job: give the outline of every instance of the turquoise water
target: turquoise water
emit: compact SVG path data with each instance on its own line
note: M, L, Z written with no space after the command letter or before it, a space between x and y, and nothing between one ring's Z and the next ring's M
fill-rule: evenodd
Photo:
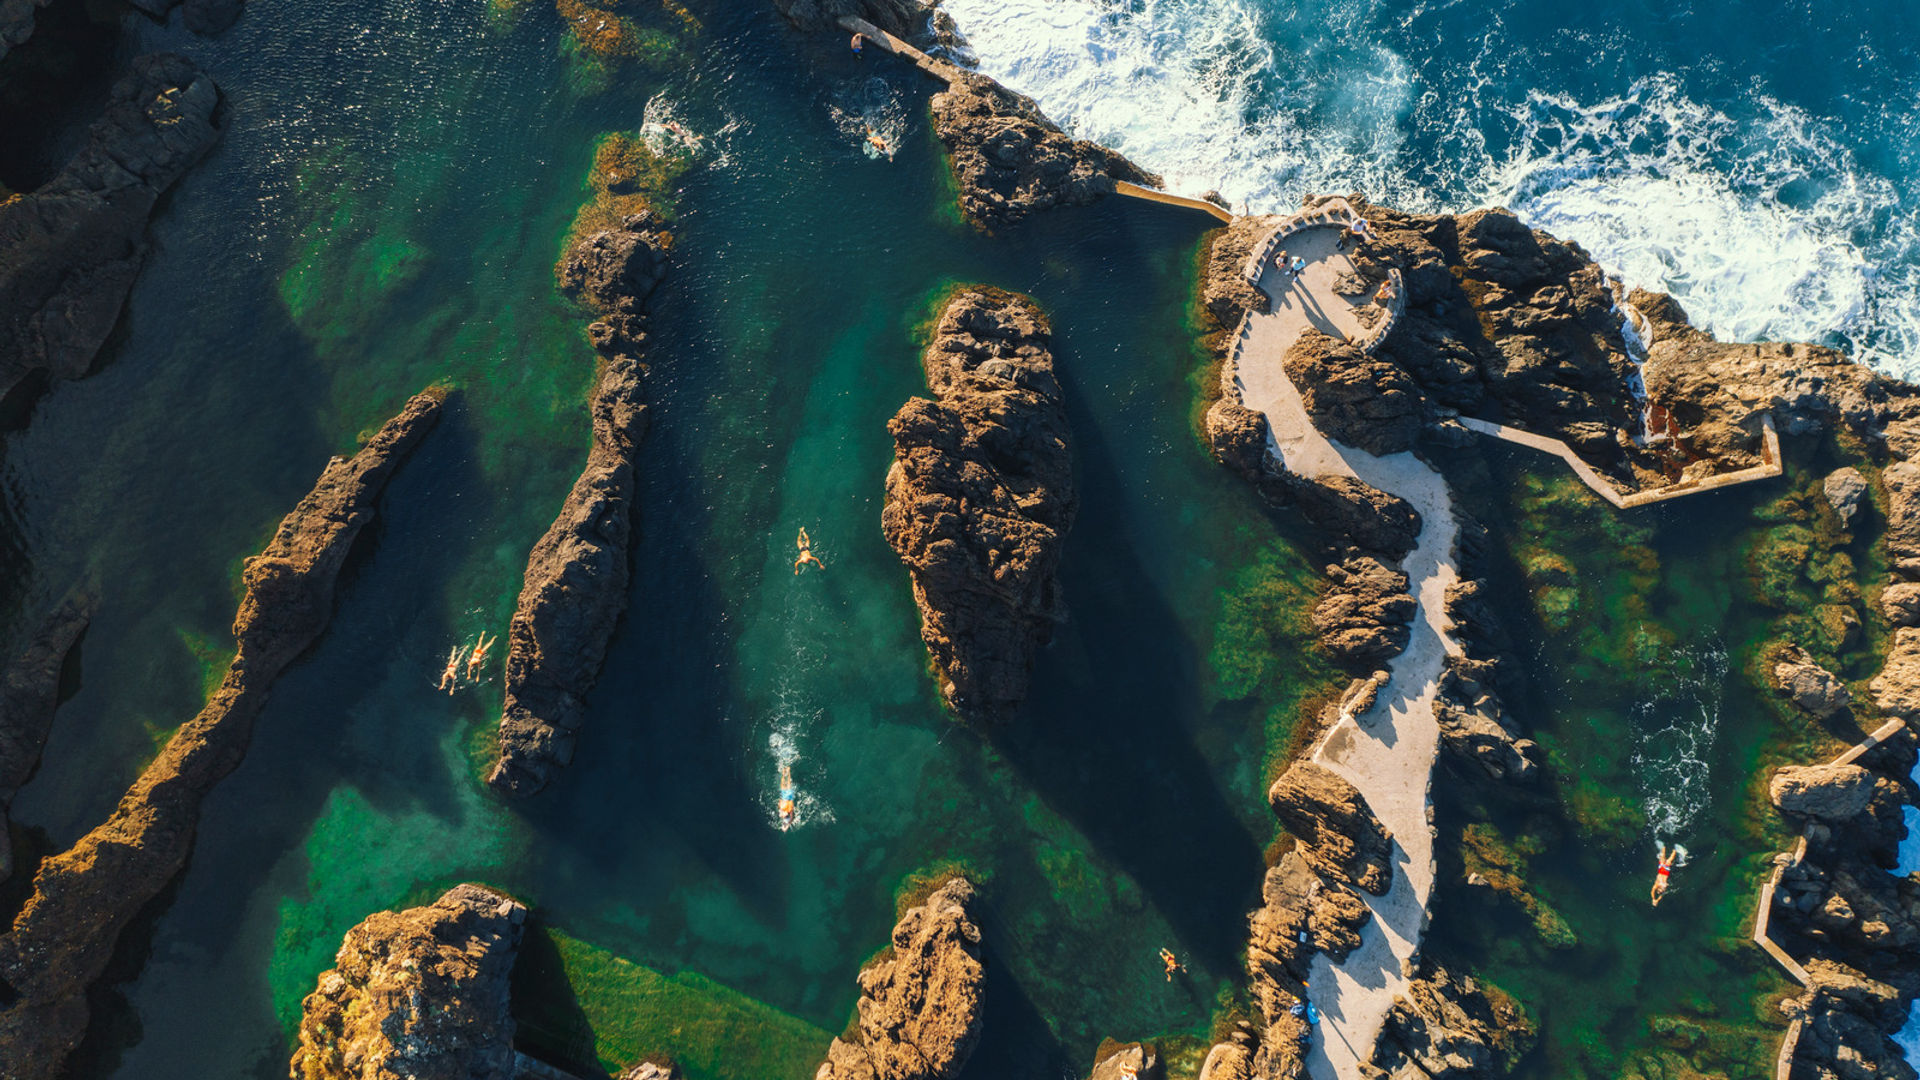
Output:
M1326 678L1292 629L1313 577L1292 534L1202 450L1191 423L1200 380L1188 314L1201 221L1164 207L1110 206L1052 214L989 239L955 222L916 77L792 37L756 5L710 10L686 57L602 72L571 54L552 9L392 3L262 7L213 42L134 21L142 46L187 50L217 72L232 110L226 138L169 200L121 335L94 378L54 389L5 445L4 539L22 554L0 582L0 614L15 631L76 580L98 581L106 599L84 645L82 680L15 815L64 846L102 818L171 728L198 709L204 673L227 644L238 570L325 463L430 380L461 385L459 404L397 477L342 585L332 630L277 686L245 764L209 798L196 851L107 1036L85 1050L84 1076L282 1076L290 1022L349 925L459 879L489 880L527 898L547 924L650 968L705 975L832 1033L849 1017L858 965L885 942L902 878L931 865L961 862L986 880L991 1011L973 1075L1050 1075L1084 1067L1100 1038L1204 1033L1235 980L1271 826L1260 795L1295 701ZM913 334L942 288L977 280L1031 293L1052 313L1084 508L1061 570L1072 617L1041 661L1025 715L990 737L956 728L937 707L904 571L879 534L888 416L922 386ZM613 642L575 763L545 796L508 809L485 797L475 779L499 701L497 680L448 698L432 688L449 645L504 628L528 547L544 528L584 454L591 354L550 276L598 134L669 111L707 139L678 196L678 263L658 299L631 610ZM784 835L771 822L778 757L790 751L805 795L805 827ZM868 158L851 114L900 133L895 160ZM804 525L828 569L793 576L791 538ZM1175 948L1191 974L1168 985L1155 952Z

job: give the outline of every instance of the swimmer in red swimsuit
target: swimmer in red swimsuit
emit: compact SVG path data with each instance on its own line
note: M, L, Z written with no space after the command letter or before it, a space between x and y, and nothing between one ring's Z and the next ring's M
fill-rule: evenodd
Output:
M1663 842L1658 842L1658 866L1656 878L1651 890L1650 897L1652 905L1657 906L1668 889L1672 868L1684 864L1686 853L1684 848L1677 844L1670 850Z

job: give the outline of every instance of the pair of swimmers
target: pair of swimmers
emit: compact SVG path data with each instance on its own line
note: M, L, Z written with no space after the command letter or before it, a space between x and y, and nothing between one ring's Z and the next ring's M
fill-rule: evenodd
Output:
M476 679L492 645L497 643L497 637L491 639L482 631L465 663L467 680ZM467 651L460 645L454 645L437 688L446 691L450 696L457 687L463 654Z

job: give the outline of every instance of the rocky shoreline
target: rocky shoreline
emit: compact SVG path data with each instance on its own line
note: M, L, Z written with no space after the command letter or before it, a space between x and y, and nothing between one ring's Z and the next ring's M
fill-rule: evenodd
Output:
M203 157L218 138L219 92L211 78L190 60L172 53L134 59L129 74L116 84L104 116L89 129L87 145L52 180L35 191L0 200L0 400L28 382L84 378L117 322L145 255L147 221L160 197Z
M11 802L36 769L51 729L58 702L62 673L86 628L97 598L82 591L67 598L44 621L25 651L0 673L0 885L10 879L15 869L8 817Z
M174 880L189 859L203 797L242 762L256 719L280 673L323 634L331 617L335 582L355 540L375 515L378 497L389 479L439 418L448 393L436 387L415 396L350 459L333 458L309 493L283 521L264 551L246 560L241 578L246 590L233 625L238 650L219 687L199 715L181 726L121 800L111 817L63 853L44 860L33 879L33 894L0 941L0 979L11 992L0 1006L0 1072L13 1080L55 1078L89 1023L88 989L101 977L127 924Z
M922 630L944 699L963 720L989 722L1007 720L1025 698L1034 658L1065 614L1057 579L1061 547L1077 512L1069 428L1049 346L1051 330L1042 311L1027 297L977 285L959 289L942 308L922 361L935 399L911 398L889 422L896 458L887 475L882 531L910 572Z
M597 315L587 333L601 360L590 402L593 438L587 461L551 526L531 550L508 638L503 714L499 722L499 754L486 782L501 795L526 796L542 790L572 759L588 693L598 678L610 637L627 607L638 447L649 421L644 396L647 301L663 277L672 238L659 216L645 208L622 217L617 226L586 232L567 248L556 269L560 289Z

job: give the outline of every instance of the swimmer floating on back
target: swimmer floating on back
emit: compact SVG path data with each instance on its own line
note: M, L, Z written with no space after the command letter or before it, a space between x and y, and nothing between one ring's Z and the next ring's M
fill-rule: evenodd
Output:
M1662 842L1658 842L1658 867L1655 881L1651 889L1650 897L1652 905L1657 906L1668 889L1671 870L1676 867L1684 865L1687 857L1686 849L1677 843L1670 849Z
M797 791L794 786L789 765L782 763L780 773L780 789L778 807L780 826L783 831L791 829L797 822Z
M457 644L451 650L448 661L437 687L451 695L457 687L458 674L463 648Z
M803 526L798 532L797 543L798 555L794 562L794 573L797 575L801 573L803 566L809 563L824 570L824 564L811 552L811 540Z
M1174 953L1163 947L1159 952L1165 968L1166 980L1171 982L1175 973L1185 971L1184 965L1179 963Z
M484 631L482 631L466 664L468 680L477 679L480 670L485 661L492 644L497 643L497 637L490 641Z

